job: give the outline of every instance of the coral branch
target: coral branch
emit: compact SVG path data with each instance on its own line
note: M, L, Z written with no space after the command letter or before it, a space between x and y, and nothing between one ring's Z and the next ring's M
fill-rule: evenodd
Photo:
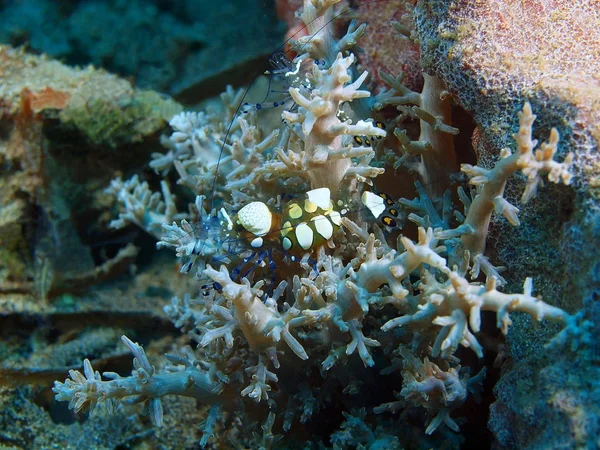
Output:
M134 356L133 364L134 368L131 376L124 377L112 372L106 372L102 375L110 381L103 381L99 373L93 369L89 360L85 359L83 365L84 373L74 370L69 371L70 379L66 379L64 383L56 381L53 388L57 401L69 401L69 408L77 412L88 409L92 414L98 405L104 404L110 414L115 412L117 403L125 401L143 402L148 410L152 421L157 426L161 426L163 415L160 398L166 395L180 395L194 398L208 404L219 403L218 395L222 389L220 383L213 381L207 372L200 371L197 367L190 363L181 370L177 370L170 373L158 374L148 360L142 347L123 336L122 341L127 345Z

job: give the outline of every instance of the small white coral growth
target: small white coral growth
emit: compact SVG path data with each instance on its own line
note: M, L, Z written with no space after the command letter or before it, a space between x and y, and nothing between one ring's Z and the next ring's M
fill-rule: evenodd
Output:
M562 163L557 162L553 160L556 153L559 139L559 134L556 128L552 128L550 134L548 141L541 144L539 150L533 151L538 144L537 140L531 140L532 129L532 125L537 116L532 113L531 105L527 101L523 107L523 111L518 113L520 126L518 134L513 137L517 140L519 158L518 156L517 164L523 173L528 179L526 187L521 199L522 203L526 203L536 194L538 186L543 185L543 175L548 173L548 180L555 184L561 182L566 185L570 184L572 177L570 170L573 160L573 153L568 153Z
M243 90L234 91L232 87L228 85L226 92L221 94L222 108L210 108L205 112L183 112L173 117L170 123L173 131L170 137L162 140L163 145L168 149L167 154L153 153L150 165L156 172L164 175L174 166L179 177L178 184L184 185L197 195L204 195L214 188L218 191L210 194L210 202L214 195L235 189L248 188L252 189L265 173L259 170L267 160L263 153L275 144L279 135L279 130L257 120L256 111L250 111L242 117L236 114L244 94ZM226 182L215 182L225 173Z
M319 257L321 269L315 280L302 280L308 288L308 294L314 304L320 307L303 313L321 324L330 322L341 331L349 334L350 342L345 346L332 351L329 356L323 363L323 369L328 370L339 360L341 355L339 349L342 348L345 355L350 355L356 351L366 366L373 366L374 362L368 347L377 347L381 344L377 340L364 336L362 329L362 322L369 313L371 305L381 305L387 303L394 303L402 305L402 300L408 296L409 292L404 285L411 273L425 264L442 269L446 268L446 260L438 255L445 248L437 245L438 241L433 235L433 230L419 229L419 241L415 243L406 237L401 238L406 250L401 252L388 248L382 252L382 243L375 240L374 234L361 237L366 240L357 249L358 257L342 270L343 277L332 271L334 266L323 256ZM343 221L344 227L361 234L361 228L345 218ZM391 291L393 300L379 295L379 289L386 284ZM321 292L331 292L324 296ZM354 266L359 267L355 272Z
M217 126L210 121L211 116L203 112L181 112L173 117L169 123L174 132L171 135L167 140L163 140L164 145L170 149L166 154L154 153L152 155L153 160L149 164L151 168L160 173L166 175L176 161L180 164L183 161L188 161L192 159L196 159L204 161L212 161L219 155L220 147L215 143L214 136Z
M438 254L446 249L439 245L439 240L435 237L432 229L418 228L418 239L416 243L406 237L402 237L401 241L406 250L402 252L393 251L387 252L383 257L379 257L375 245L375 235L370 235L364 247L364 253L360 252L359 269L351 278L354 283L363 287L369 292L373 292L381 286L387 284L391 290L393 296L397 299L403 298L409 293L403 285L403 280L407 279L412 272L416 270L424 264L440 269L446 269L446 260Z
M160 239L162 225L180 217L177 213L175 205L175 200L166 181L161 181L162 196L156 192L151 192L147 182L140 182L139 177L135 174L131 179L124 182L120 179L112 180L110 185L104 192L115 197L120 207L119 218L110 222L109 227L119 229L129 224L133 224Z

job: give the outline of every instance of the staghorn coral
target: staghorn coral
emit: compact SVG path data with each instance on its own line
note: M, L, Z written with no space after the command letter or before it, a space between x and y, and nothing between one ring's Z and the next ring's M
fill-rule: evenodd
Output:
M507 179L520 169L528 178L522 200L533 198L543 176L556 183L570 184L570 155L561 164L553 160L559 140L556 132L534 153L532 108L526 102L520 114L516 153L504 152L491 170L465 164L462 168L475 187L470 196L459 190L465 214L454 211L451 197L439 186L417 184L418 199L399 199L408 218L419 224L416 240L404 235L395 243L353 207L383 169L370 164L377 153L370 145L351 145L351 136L385 137L388 133L366 118L351 121L353 100L370 96L370 91L359 89L368 73L353 76L354 57L338 52L365 30L352 26L347 35L335 42L327 26L333 1L306 1L302 16L311 34L295 43L301 57L287 74L302 70L307 82L288 88L294 105L283 110L284 125L275 125L255 108L240 116L231 113L241 97L229 89L222 110L180 114L171 121L174 132L166 141L167 154L154 156L152 167L163 175L175 167L180 183L197 197L187 213L177 213L166 181L162 186L163 200L137 179L113 182L109 192L117 198L121 212L113 227L134 223L161 239L158 246L173 247L182 260L181 272L188 273L195 265L197 278L209 281L196 293L171 300L164 313L199 346L182 357L168 357L176 367L160 374L149 362L140 345L122 337L134 356L134 372L129 378L95 372L86 360L83 374L73 370L65 383L55 382L56 397L78 411L105 402L111 410L130 401L143 403L155 425L162 424L161 397L173 394L191 396L214 408L204 423L203 445L212 441L220 409L264 420L263 446L276 444L271 432L276 416L284 416L283 429L294 431L292 421L310 422L311 416L335 402L320 392L352 395L363 382L378 383L364 368L354 380L342 365L374 367L378 358L403 366L400 401L373 409L377 413L418 406L432 419L423 432L443 436L442 424L457 432L459 427L450 414L474 395L485 371L471 379L458 364L459 346L471 348L480 359L483 355L482 311L494 312L498 329L505 335L512 322L510 312L525 312L538 321L547 319L566 326L565 343L584 328L578 318L533 296L531 278L525 278L522 293L500 293L498 271L483 258L491 213L502 214L517 226L516 209L502 197ZM419 149L418 173L425 182L443 176L447 181L455 170L456 153L449 137L457 132L448 113L450 100L440 79L426 76L422 95L401 86L401 77L383 77L391 88L377 96L374 110L382 104L403 106L408 97L422 128L418 144L400 127L393 132L406 152ZM364 422L364 413L348 415L342 428L362 430L353 445L378 441ZM322 211L342 216L339 229L327 232L318 226L328 219ZM304 251L295 257L284 242L290 232ZM351 442L344 430L331 436L334 446ZM284 221L287 215L306 218L293 226ZM204 188L213 178L215 189L207 200ZM266 401L272 412L266 417L259 404ZM162 223L165 233L158 237L157 224ZM218 161L206 161L207 155L217 155ZM391 436L382 442L399 445ZM487 280L477 279L481 267ZM281 198L284 191L294 199ZM327 380L313 376L319 371ZM320 231L324 240L314 239Z
M569 153L563 162L559 163L553 160L557 150L559 136L557 130L552 128L548 142L541 144L540 149L533 151L537 143L532 137L532 125L536 117L532 112L530 104L526 103L519 115L520 130L514 137L517 143L518 152L513 155L509 149L504 149L500 155L501 160L490 170L464 163L461 170L470 176L470 184L482 187L469 206L465 219L458 229L441 232L438 237L447 238L461 236L459 251L467 252L473 265L472 276L476 278L481 268L487 276L493 276L504 283L504 280L483 255L492 212L505 217L511 225L516 226L520 223L517 215L519 210L503 197L507 179L519 169L527 178L527 183L521 198L522 203L528 202L535 194L539 185L543 183L542 175L547 173L550 181L557 183L561 181L565 184L571 183L572 175L569 171L573 160L573 154Z

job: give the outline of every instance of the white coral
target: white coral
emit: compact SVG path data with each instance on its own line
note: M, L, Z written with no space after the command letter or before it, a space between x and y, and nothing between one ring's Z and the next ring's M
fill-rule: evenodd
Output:
M385 137L386 132L369 122L360 120L354 125L348 120L342 121L337 117L342 103L370 96L369 91L358 89L369 74L365 71L352 83L350 68L355 62L354 54L344 58L340 52L329 69L324 69L314 64L310 79L312 84L312 89L291 87L289 91L295 102L299 105L298 112L284 112L283 117L288 123L301 125L304 143L302 167L310 168L311 188L328 187L334 192L338 191L342 182L345 178L349 181L356 176L357 170L350 170L353 166L352 157L369 155L373 153L372 149L365 147L354 148L342 145L342 136L347 135L362 134L372 136ZM363 176L378 176L382 171L363 172ZM290 150L285 158L291 161L296 159Z
M120 179L112 180L110 186L104 191L110 195L115 196L120 207L119 218L110 222L109 227L119 229L131 223L159 238L162 224L171 222L179 217L176 210L174 198L166 181L161 182L162 195L151 191L147 182L141 182L138 176L134 175L131 179L124 182Z

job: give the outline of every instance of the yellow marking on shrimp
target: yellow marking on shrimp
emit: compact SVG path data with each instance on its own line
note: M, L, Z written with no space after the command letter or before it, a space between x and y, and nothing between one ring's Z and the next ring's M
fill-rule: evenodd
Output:
M281 231L281 236L284 237L293 230L293 227L290 221L286 221L283 225Z
M290 218L295 220L300 218L301 216L302 218L303 211L301 207L297 204L294 204L290 206L288 213Z
M384 216L382 219L383 224L390 227L395 227L396 225L396 221L392 218L388 216Z
M317 204L314 203L307 199L304 203L304 210L308 213L312 214L312 213L316 212L317 208L318 208Z

